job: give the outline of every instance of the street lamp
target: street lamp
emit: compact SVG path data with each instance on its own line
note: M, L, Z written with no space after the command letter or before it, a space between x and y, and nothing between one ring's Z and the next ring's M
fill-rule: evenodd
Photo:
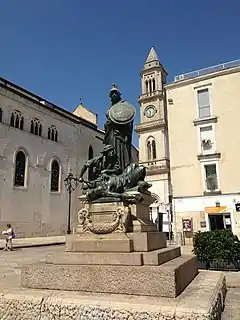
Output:
M68 202L69 200L68 213L67 230L67 234L70 234L71 232L71 226L70 228L71 222L71 199L72 191L73 191L77 188L79 180L78 178L73 176L72 172L70 171L67 175L65 179L64 180L64 184L68 193Z
M167 207L168 223L168 228L169 230L168 229L169 239L169 244L171 244L171 239L172 219L171 203L167 203L166 207Z

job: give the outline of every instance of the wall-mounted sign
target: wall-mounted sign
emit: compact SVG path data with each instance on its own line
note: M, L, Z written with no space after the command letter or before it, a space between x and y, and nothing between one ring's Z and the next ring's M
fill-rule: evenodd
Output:
M206 221L200 221L200 227L202 228L206 228Z
M235 205L236 211L239 212L240 212L240 202L237 202Z
M191 231L192 229L192 220L190 219L183 219L182 221L183 227L183 231L187 232L185 231Z
M229 218L225 218L225 221L226 225L231 225L231 219Z

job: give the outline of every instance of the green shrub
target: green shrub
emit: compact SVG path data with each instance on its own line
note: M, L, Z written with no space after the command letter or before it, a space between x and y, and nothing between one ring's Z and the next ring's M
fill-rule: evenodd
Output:
M235 267L239 266L240 256L240 242L238 238L229 230L219 230L204 232L199 232L194 235L193 242L193 251L199 261L206 264L206 268L209 269L210 265L213 263L220 265L227 265L234 264Z

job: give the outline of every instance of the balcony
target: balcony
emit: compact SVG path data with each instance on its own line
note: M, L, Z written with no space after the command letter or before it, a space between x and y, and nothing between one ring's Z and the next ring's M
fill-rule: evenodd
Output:
M137 133L142 133L142 132L151 130L156 129L164 128L166 125L167 124L166 119L162 118L162 119L152 121L136 125L135 129Z
M146 161L144 162L140 162L140 164L145 166L147 170L146 174L149 175L154 175L158 174L167 173L169 172L170 165L170 161L168 159L164 158L163 159Z
M194 125L194 126L203 125L201 124L206 124L217 123L218 119L218 117L213 115L213 116L202 118L196 119L193 121Z
M153 98L155 99L157 97L162 97L163 95L163 91L161 90L154 90L156 91L146 93L141 95L140 97L139 95L138 102L140 103L144 100L152 100Z
M202 153L197 155L198 160L216 160L221 158L221 154L222 153L218 152L214 151L216 152L212 152Z
M221 190L219 188L217 176L218 175L214 174L209 176L208 176L205 181L206 185L206 190L204 191L204 195L214 195L221 194Z

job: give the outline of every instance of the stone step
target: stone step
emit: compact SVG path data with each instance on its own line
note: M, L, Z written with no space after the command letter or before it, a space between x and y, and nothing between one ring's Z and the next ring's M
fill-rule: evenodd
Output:
M155 231L157 232L137 232L127 233L128 237L133 241L133 251L142 252L146 252L154 250L161 249L166 247L166 237L165 233Z
M23 289L13 288L1 293L0 300L0 319L10 320L17 319L57 319L61 320L78 319L110 319L119 320L128 319L167 320L186 320L221 319L221 315L224 305L226 290L226 283L222 274L218 272L206 271L201 271L189 285L182 294L175 299L171 299L159 297L149 297L115 294L98 294L83 292L76 292L60 291ZM230 317L222 319L234 320L239 320L239 314L237 309L235 311L236 319L231 312Z
M144 264L147 265L159 265L178 257L181 256L180 247L170 247L146 253L144 252L119 253L97 252L73 252L51 253L47 254L45 262L48 264L64 265L68 264L69 265L113 265L140 266Z
M148 252L144 252L143 255L143 264L146 265L155 265L155 266L163 264L167 262L180 256L181 256L181 248L179 247L168 247L166 248L165 248Z
M189 257L185 256L174 259L159 266L143 266L101 265L59 265L40 263L24 266L22 267L21 278L22 287L28 288L41 289L65 290L76 291L82 291L100 293L105 293L124 294L173 298L179 295L194 278L198 274L196 259L195 257Z
M57 254L49 253L46 257L46 264L67 265L65 264L72 265L114 265L139 266L143 265L143 254L138 252L124 253L116 253L118 252L113 253L103 252L105 253L97 252L88 252L90 253L84 252L64 252L61 254Z

